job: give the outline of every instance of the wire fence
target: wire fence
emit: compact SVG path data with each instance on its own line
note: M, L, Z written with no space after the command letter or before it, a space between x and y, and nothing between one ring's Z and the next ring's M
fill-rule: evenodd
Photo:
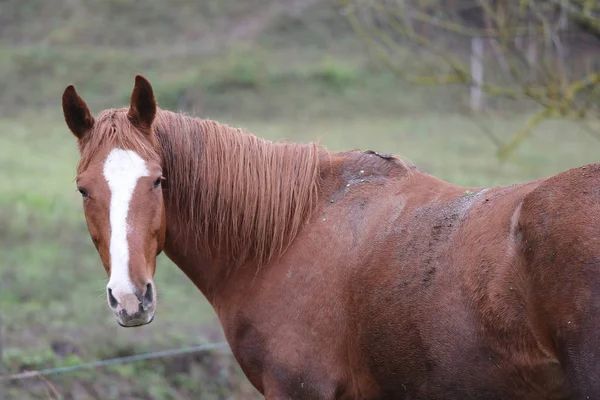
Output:
M10 375L0 376L0 382L20 380L41 376L45 376L75 372L81 370L101 368L106 366L122 364L159 358L170 357L179 355L228 349L228 343L223 341L221 342L204 344L196 346L184 348L167 350L123 357L95 361L81 364L31 371L26 371L19 373Z
M2 375L2 321L0 318L0 400L4 400L4 386L5 382L16 381L20 381L33 378L41 378L49 390L58 398L62 398L54 386L44 377L53 375L66 374L84 370L97 369L109 366L161 358L204 352L209 352L230 349L226 341L210 343L190 347L166 350L122 357L114 358L67 366L28 371L23 371L15 374L7 375Z

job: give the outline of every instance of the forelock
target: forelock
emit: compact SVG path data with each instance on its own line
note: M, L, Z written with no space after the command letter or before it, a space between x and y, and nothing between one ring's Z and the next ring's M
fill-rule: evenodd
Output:
M139 154L143 159L149 161L153 160L158 161L160 160L159 154L157 150L144 134L135 127L132 124L127 116L128 108L112 109L105 110L99 114L90 133L80 141L80 159L77 168L77 172L80 173L85 170L94 157L101 149L110 148L120 148L124 150L132 150Z

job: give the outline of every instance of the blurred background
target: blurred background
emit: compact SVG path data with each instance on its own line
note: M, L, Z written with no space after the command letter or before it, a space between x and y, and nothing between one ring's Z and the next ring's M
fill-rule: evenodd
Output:
M319 141L332 150L359 148L396 153L445 180L459 185L484 186L519 183L599 160L600 5L597 0L175 0L62 0L0 0L0 296L2 367L4 375L220 341L224 337L211 306L178 269L161 255L156 280L160 299L156 320L148 326L129 330L117 327L105 301L106 275L86 230L80 196L75 189L76 143L63 121L60 99L65 86L72 82L95 114L105 108L127 106L135 74L142 73L152 81L160 107L247 128L257 136L274 140ZM210 351L0 383L5 399L259 399L228 351Z

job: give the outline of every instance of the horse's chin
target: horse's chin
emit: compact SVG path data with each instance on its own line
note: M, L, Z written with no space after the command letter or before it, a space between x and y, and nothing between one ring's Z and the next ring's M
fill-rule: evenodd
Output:
M131 328L140 327L145 325L149 325L154 319L155 315L154 312L151 317L148 319L142 319L142 318L123 321L120 318L116 317L116 321L119 326L126 328Z

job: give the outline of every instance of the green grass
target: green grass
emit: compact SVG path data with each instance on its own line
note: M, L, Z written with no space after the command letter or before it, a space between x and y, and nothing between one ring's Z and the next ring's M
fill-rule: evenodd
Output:
M303 118L329 118L343 114L364 114L366 104L370 114L381 116L422 113L435 111L454 112L466 110L468 91L462 86L447 86L441 91L411 87L401 82L377 61L368 57L363 45L331 2L318 2L298 13L283 11L266 19L253 38L230 42L228 36L232 31L261 20L261 14L278 2L274 0L252 0L242 3L229 0L200 2L178 0L176 7L153 0L145 4L123 0L110 0L99 5L88 0L75 0L65 4L50 6L40 0L34 0L26 6L11 0L1 18L4 35L0 42L0 116L9 117L28 113L32 109L49 109L58 111L61 95L66 85L72 82L93 110L121 105L130 97L134 74L141 73L147 76L155 86L157 98L164 108L177 109L185 104L187 110L206 116L227 116L244 119ZM423 70L422 55L407 50L397 57L403 73L434 73ZM55 18L40 18L45 13L51 14ZM489 104L496 104L498 100L490 99Z
M205 115L229 115L236 118L271 119L285 117L325 118L344 113L364 113L364 106L369 104L369 112L381 116L397 113L420 113L438 110L453 112L465 109L467 90L458 86L434 93L428 88L414 88L399 81L388 71L382 70L370 62L355 55L330 52L317 53L308 49L302 49L293 53L288 50L274 50L257 44L228 48L217 52L150 59L136 49L33 45L19 46L4 46L0 45L0 80L3 84L0 93L0 116L11 116L26 114L33 109L47 109L60 112L60 98L66 85L72 83L93 110L125 105L131 93L134 75L141 72L153 83L158 101L164 109L179 109L183 99L189 110Z

